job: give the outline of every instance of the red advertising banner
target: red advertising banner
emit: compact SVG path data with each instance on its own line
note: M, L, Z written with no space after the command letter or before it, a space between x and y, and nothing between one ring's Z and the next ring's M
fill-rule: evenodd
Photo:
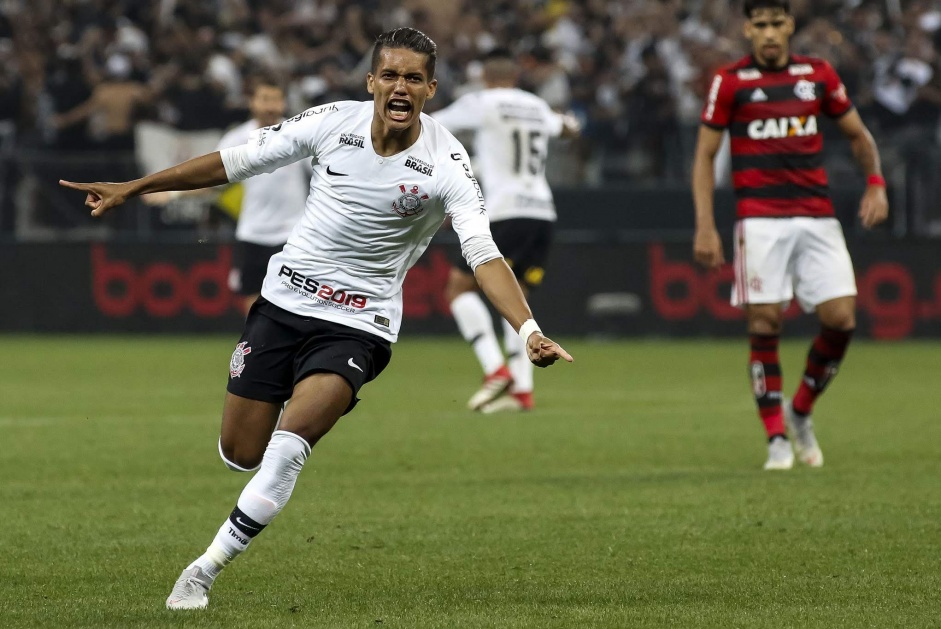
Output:
M227 288L232 249L227 244L13 244L0 247L0 331L111 332L240 332L241 320L236 297ZM729 336L743 333L743 314L728 303L734 274L730 265L708 272L693 264L689 245L654 242L631 244L559 244L552 252L543 285L530 299L543 328L568 335L681 336ZM857 242L849 244L858 275L858 334L879 339L897 339L915 336L941 337L941 257L934 243ZM457 333L443 291L450 267L444 246L432 246L408 275L404 289L404 334ZM817 323L792 304L787 313L787 333L813 333Z

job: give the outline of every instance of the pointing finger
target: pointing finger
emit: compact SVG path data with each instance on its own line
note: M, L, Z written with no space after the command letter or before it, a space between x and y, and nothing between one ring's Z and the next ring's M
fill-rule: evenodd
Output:
M549 344L543 344L542 349L544 350L553 352L564 359L568 362L573 362L573 357L565 350L561 346L556 343Z

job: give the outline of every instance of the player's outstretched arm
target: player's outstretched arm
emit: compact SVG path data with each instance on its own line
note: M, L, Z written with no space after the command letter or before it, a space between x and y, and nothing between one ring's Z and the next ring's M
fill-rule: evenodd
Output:
M721 239L715 226L714 209L714 196L715 182L714 167L715 157L722 142L723 132L701 124L698 137L692 174L692 188L696 213L695 220L696 226L694 238L694 257L697 262L708 268L716 268L724 263L724 255Z
M867 187L861 200L859 214L863 226L868 229L873 227L885 221L888 215L888 201L885 189L885 182L882 175L878 149L873 138L855 108L839 118L837 122L839 128L849 140L853 154L868 178Z
M544 336L533 319L531 311L512 272L502 258L497 258L476 266L475 275L478 283L489 300L505 319L525 338L529 358L536 366L545 367L551 365L561 358L569 362L573 362L573 357L557 343Z
M130 182L113 183L109 182L81 183L59 180L60 185L87 193L85 205L91 209L92 216L98 217L134 196L156 192L192 190L220 185L229 181L219 152L213 152L187 161L167 169Z

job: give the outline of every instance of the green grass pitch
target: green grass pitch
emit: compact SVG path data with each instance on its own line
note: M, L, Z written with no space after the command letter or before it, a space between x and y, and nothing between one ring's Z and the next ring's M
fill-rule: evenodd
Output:
M747 384L745 341L566 343L577 362L537 372L537 411L522 415L480 416L463 410L480 377L467 347L456 339L402 339L385 374L363 390L361 405L315 448L287 509L217 581L205 612L167 612L163 602L180 570L207 546L249 477L226 471L216 454L218 425L233 337L0 337L0 621L4 627L217 627L221 628L342 627L462 628L477 627L938 627L941 604L941 444L939 429L941 343L856 344L815 416L827 466L774 473L760 471L766 450ZM796 384L808 341L791 340L781 350L788 394Z

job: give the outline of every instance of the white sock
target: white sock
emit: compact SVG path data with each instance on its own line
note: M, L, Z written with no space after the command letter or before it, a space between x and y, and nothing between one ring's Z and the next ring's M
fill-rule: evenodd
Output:
M528 393L533 391L534 385L534 366L528 357L526 346L520 336L507 321L503 319L504 344L508 357L507 362L509 370L513 378L514 382L511 388L512 393Z
M475 353L485 375L490 375L504 365L504 358L499 346L490 313L480 296L475 290L463 293L453 300L450 305L453 316L464 339L472 344Z
M298 435L280 430L274 432L265 452L260 469L244 488L235 508L220 529L206 552L188 567L199 566L213 580L225 566L246 550L251 540L263 530L285 506L292 492L299 474L310 453L310 446Z

